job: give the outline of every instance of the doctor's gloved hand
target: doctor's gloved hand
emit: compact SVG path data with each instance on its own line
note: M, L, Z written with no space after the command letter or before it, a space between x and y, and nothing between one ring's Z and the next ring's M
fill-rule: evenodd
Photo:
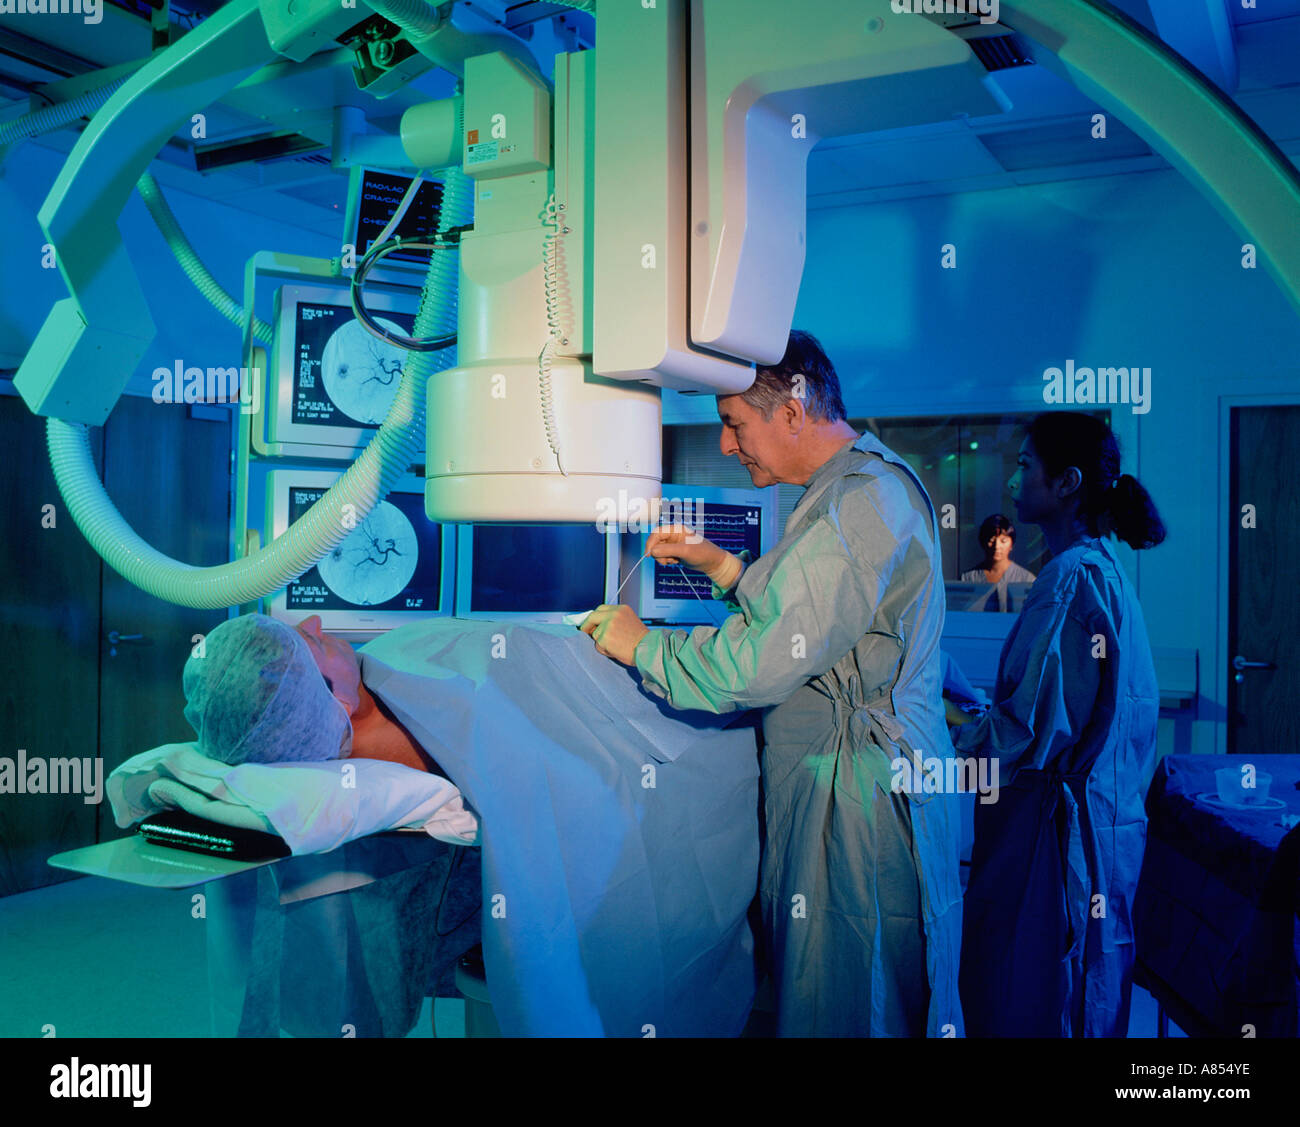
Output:
M701 535L682 525L678 524L658 529L647 538L646 554L659 561L671 565L679 563L702 572L724 589L733 585L743 566L739 558L725 551Z
M639 619L630 606L601 604L590 613L579 629L592 637L598 652L628 666L635 665L635 652L638 642L649 633L648 629Z

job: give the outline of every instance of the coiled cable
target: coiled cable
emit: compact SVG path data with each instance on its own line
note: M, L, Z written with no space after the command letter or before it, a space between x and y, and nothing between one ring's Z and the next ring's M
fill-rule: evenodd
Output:
M567 476L563 461L554 409L552 381L552 359L557 346L563 340L559 317L558 250L559 222L555 195L551 192L543 217L543 223L547 230L543 258L544 287L548 336L538 356L539 388L543 422L549 447L555 456L560 473Z

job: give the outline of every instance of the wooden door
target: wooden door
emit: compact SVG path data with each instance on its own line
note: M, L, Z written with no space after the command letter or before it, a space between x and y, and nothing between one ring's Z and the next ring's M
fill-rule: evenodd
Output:
M1229 590L1229 662L1228 753L1233 754L1298 753L1300 747L1300 589L1295 582L1300 562L1300 493L1294 477L1300 464L1300 406L1234 408L1231 413L1231 486Z
M105 430L104 472L107 491L128 523L152 546L172 558L196 565L220 564L228 558L231 432L230 423L189 418L185 406L153 403L150 399L124 397L116 406ZM101 648L100 745L107 773L132 756L165 743L194 739L194 733L183 716L182 670L196 634L205 634L227 617L227 609L197 610L176 606L139 590L106 566L103 581ZM120 836L107 803L102 808L99 841ZM115 630L121 639L114 645L110 636Z
M0 538L0 753L15 783L19 765L97 756L101 562L70 518L52 476L45 440L45 420L32 414L20 397L0 395L0 494L5 532ZM53 853L94 843L97 806L84 802L85 794L32 792L25 785L42 785L25 769L22 790L0 793L0 896L68 879L72 875L49 867L45 859ZM101 430L91 429L92 453L101 461Z
M226 617L227 610L199 611L173 606L134 588L100 561L71 519L53 480L44 438L45 424L16 396L0 396L0 480L6 535L0 537L0 756L14 770L21 752L24 760L101 759L103 779L127 757L158 745L194 737L184 718L180 676L194 634L205 633ZM190 418L185 407L157 405L147 398L122 397L104 428L91 428L92 449L111 498L130 525L158 550L191 564L217 564L227 559L231 423ZM0 793L0 896L72 878L70 873L47 866L49 855L120 836L107 801L86 803L84 793ZM143 637L112 644L107 638L112 631Z

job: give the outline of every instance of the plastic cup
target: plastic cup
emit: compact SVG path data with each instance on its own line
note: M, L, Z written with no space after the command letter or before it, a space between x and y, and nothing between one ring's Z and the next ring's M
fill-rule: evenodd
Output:
M1270 774L1263 772L1256 772L1256 785L1253 789L1243 788L1246 803L1260 803L1268 801L1272 778Z
M1244 786L1241 768L1220 768L1215 771L1216 784L1218 797L1221 802L1228 805L1241 806L1263 803L1268 799L1271 785L1271 775L1264 772L1257 772L1255 778L1255 787L1249 788Z

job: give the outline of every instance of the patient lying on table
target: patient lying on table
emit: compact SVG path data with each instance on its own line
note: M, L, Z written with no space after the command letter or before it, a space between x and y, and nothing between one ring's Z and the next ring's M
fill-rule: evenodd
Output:
M170 745L127 761L108 781L119 825L125 825L161 785L189 797L180 785L189 780L213 806L230 799L251 808L253 789L270 796L259 808L296 853L331 849L363 832L414 826L433 834L430 819L462 801L475 822L482 881L482 945L494 1012L506 1035L621 1036L735 1034L743 1027L754 990L753 943L746 916L758 882L758 768L754 730L730 716L675 712L643 689L636 674L600 656L584 634L562 625L431 618L390 631L357 650L323 633L316 617L294 627L252 614L221 623L184 667L185 715L197 733L196 745ZM289 792L302 785L308 794L291 822ZM347 756L388 760L337 768Z
M190 656L184 670L185 716L196 732L199 752L226 764L303 762L343 758L379 759L446 775L382 702L371 694L362 681L360 658L348 643L322 632L320 617L313 615L294 627L264 615L249 614L225 621L207 635L201 655Z

